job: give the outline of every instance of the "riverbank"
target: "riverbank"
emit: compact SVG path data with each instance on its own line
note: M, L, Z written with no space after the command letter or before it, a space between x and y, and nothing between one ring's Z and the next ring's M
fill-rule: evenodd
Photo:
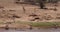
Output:
M29 22L25 21L27 22L23 21L17 21L14 23L8 24L9 29L10 28L12 28L16 29L14 28L19 29L17 28L22 29L23 29L36 28L60 28L60 22ZM6 26L7 24L3 22L0 23L0 28L6 28Z

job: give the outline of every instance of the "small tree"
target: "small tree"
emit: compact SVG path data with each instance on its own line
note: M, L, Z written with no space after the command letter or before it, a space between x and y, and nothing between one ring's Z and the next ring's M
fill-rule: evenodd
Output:
M44 2L43 0L39 0L39 4L41 9L43 9L45 7Z
M45 4L45 0L36 0L37 4L38 2L41 9L44 9L45 5L43 4Z

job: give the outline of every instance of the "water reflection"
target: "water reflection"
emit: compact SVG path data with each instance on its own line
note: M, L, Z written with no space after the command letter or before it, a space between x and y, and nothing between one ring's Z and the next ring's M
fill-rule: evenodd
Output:
M13 29L6 30L4 29L0 29L0 32L60 32L60 28L56 29L52 28L48 28L46 29L31 29L33 30L25 29L15 29L17 30Z

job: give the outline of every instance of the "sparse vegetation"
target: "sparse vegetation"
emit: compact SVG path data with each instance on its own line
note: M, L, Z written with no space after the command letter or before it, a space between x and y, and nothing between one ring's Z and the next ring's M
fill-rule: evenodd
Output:
M32 27L51 27L58 26L56 27L60 26L60 22L18 22L20 21L16 22L17 23L23 24L32 25Z

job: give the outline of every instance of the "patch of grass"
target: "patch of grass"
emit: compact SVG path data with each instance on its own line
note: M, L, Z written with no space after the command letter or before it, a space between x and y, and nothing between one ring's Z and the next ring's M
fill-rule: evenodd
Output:
M44 26L42 27L47 26L45 27L52 26L58 26L58 23L52 22L35 22L31 24L33 25L31 26L37 27L39 27ZM59 23L59 25L60 25L60 24Z
M53 26L53 23L41 22L34 22L36 23L32 23L32 26L36 27L45 26Z
M32 25L34 27L42 27L47 26L45 27L51 26L49 27L54 26L60 26L60 22L25 22L21 21L23 22L18 21L18 22L15 23L23 24Z

